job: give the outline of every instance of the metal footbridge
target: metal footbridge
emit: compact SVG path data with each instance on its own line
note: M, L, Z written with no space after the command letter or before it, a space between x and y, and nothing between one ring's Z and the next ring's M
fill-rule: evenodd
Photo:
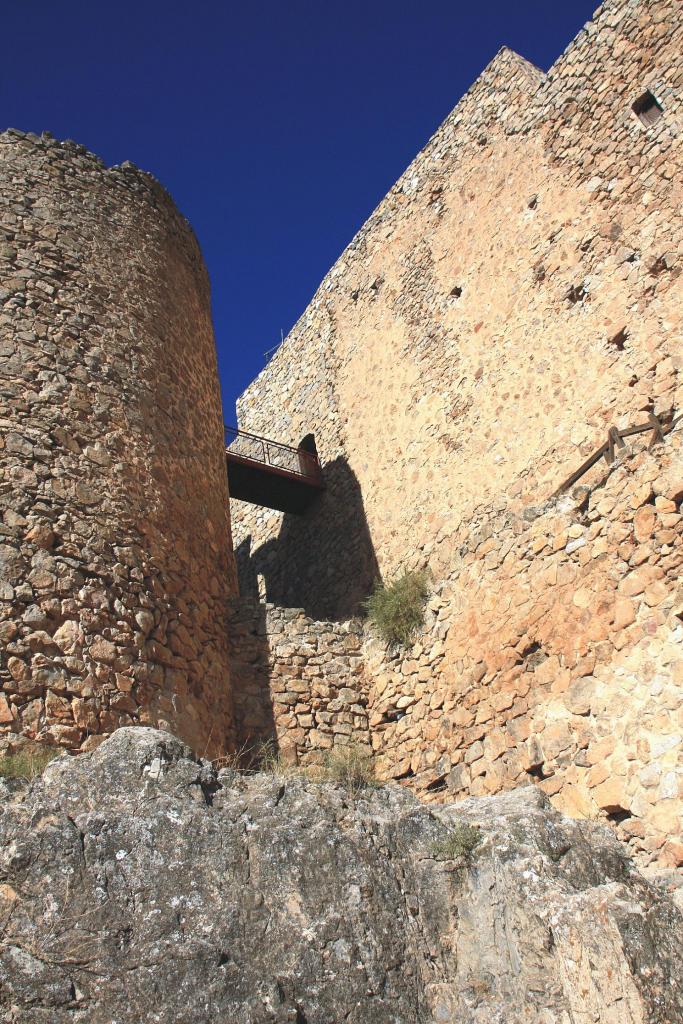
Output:
M229 491L232 498L289 513L302 514L325 488L321 466L317 454L303 447L295 447L261 437L236 428L225 426L225 446L228 476Z

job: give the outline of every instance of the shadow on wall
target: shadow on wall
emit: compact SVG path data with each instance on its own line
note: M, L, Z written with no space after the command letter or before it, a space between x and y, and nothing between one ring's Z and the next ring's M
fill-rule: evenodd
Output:
M233 689L233 699L237 748L245 764L256 763L265 749L274 754L278 752L278 744L270 685L270 650L267 632L265 606L257 602L239 599L234 601L231 608L228 631L231 663L231 675L236 684Z
M284 514L279 535L252 550L252 539L248 536L235 550L241 596L255 600L259 598L259 575L264 579L266 600L280 607L300 607L313 619L344 620L361 612L363 600L368 596L379 573L377 561L368 527L358 480L345 459L340 457L323 467L326 489L303 515Z

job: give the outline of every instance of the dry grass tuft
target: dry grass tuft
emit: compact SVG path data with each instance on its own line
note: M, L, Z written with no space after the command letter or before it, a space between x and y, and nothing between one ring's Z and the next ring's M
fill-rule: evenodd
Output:
M37 745L23 748L15 753L0 756L0 777L11 779L20 779L31 780L41 775L49 763L61 753L59 749Z
M353 743L335 747L325 752L322 762L316 769L315 781L328 782L341 785L352 795L358 795L363 789L377 787L379 784L375 776L372 755L368 749Z
M461 822L453 827L445 838L433 844L431 852L434 858L440 860L450 860L463 859L469 863L473 852L480 843L482 839L479 829Z

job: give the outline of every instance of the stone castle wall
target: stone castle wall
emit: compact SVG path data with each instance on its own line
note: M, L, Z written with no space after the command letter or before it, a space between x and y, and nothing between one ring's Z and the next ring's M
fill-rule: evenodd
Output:
M427 798L482 795L536 781L561 810L579 817L607 817L643 857L683 864L683 588L680 581L683 562L683 438L680 431L659 448L647 452L644 441L636 442L617 468L603 475L593 488L580 487L528 518L496 513L462 534L458 569L438 585L428 607L425 629L407 653L392 652L376 643L365 644L365 675L370 680L369 723L381 775L406 780Z
M225 618L236 583L228 522L228 498L208 280L196 240L166 193L152 178L129 165L108 168L78 145L9 131L0 137L0 730L6 736L47 738L71 749L88 749L118 726L141 723L171 728L199 751L224 750L233 733Z
M363 634L360 622L350 620L342 623L312 620L299 608L282 608L241 599L234 603L229 621L230 659L235 681L235 717L239 745L246 756L257 755L260 747L276 739L281 757L304 765L318 762L324 750L353 741L367 748L371 746L367 706L371 687L365 675L361 647Z
M294 445L313 431L325 466L342 464L359 489L352 509L331 500L308 513L305 524L234 501L232 519L241 580L262 574L268 599L291 604L291 567L307 542L314 557L318 520L327 539L334 514L339 539L367 530L368 545L384 577L406 565L428 563L437 577L450 571L460 528L496 504L515 513L548 497L565 473L601 441L609 424L632 422L644 409L665 409L680 395L681 267L681 7L671 0L606 3L546 76L506 49L500 52L390 192L325 279L302 319L237 405L241 427ZM663 105L663 117L648 129L636 117L631 104L649 88ZM345 604L354 571L324 579L328 605ZM313 578L326 562L311 556L306 572Z
M241 427L294 445L314 433L328 488L300 518L232 501L241 600L236 599L221 418L206 273L193 235L157 182L128 165L109 169L80 146L13 132L0 136L0 514L0 735L5 745L36 737L87 751L118 726L146 723L174 730L203 755L275 739L286 758L314 764L328 747L354 742L373 747L380 776L404 781L428 799L498 792L533 778L564 811L609 819L642 858L682 864L683 759L682 426L650 450L646 435L636 435L612 470L598 463L570 496L549 500L556 487L604 438L609 424L624 426L681 407L682 160L680 147L682 8L671 0L610 0L546 75L506 49L498 54L330 271L306 313L238 406ZM409 651L390 651L354 618L378 573L388 579L402 568L429 567L434 584L423 631ZM661 118L644 126L631 107L648 88L661 106Z
M425 632L408 655L393 654L369 637L361 651L370 731L381 773L419 788L427 799L498 791L534 778L565 811L607 817L645 858L681 863L680 815L683 810L682 634L680 597L682 466L680 428L649 452L647 435L637 435L611 474L601 462L583 478L577 500L548 501L556 488L605 439L608 426L635 424L683 405L681 313L683 254L681 118L683 8L670 0L617 0L603 5L546 76L506 49L500 52L368 221L327 277L292 333L237 405L242 428L294 444L314 432L323 464L342 464L358 491L352 511L335 501L313 506L302 520L231 503L241 587L282 605L303 604L288 581L299 559L325 602L325 618L354 612L371 577L348 568L325 578L324 548L362 534L370 566L390 578L402 568L429 567L435 584ZM663 108L660 119L645 127L631 107L648 88ZM281 741L301 725L281 719ZM318 597L305 612L316 617Z
M340 624L310 620L301 610L239 602L231 620L231 662L236 681L239 731L244 746L276 737L283 755L303 765L315 763L326 748L350 742L374 748L378 776L407 784L428 801L487 795L535 781L565 814L608 820L641 861L682 865L683 767L683 436L679 431L651 450L643 434L594 482L522 516L496 513L461 533L458 568L435 586L426 610L424 627L409 650L388 647L358 621Z

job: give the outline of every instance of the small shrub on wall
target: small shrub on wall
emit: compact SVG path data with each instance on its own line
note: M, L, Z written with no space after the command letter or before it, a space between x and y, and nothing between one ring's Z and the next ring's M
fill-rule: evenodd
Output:
M387 585L378 580L375 584L374 591L365 603L368 619L375 625L383 639L388 642L405 645L409 643L418 629L423 625L425 604L429 595L428 574L424 571L407 571L392 583Z

